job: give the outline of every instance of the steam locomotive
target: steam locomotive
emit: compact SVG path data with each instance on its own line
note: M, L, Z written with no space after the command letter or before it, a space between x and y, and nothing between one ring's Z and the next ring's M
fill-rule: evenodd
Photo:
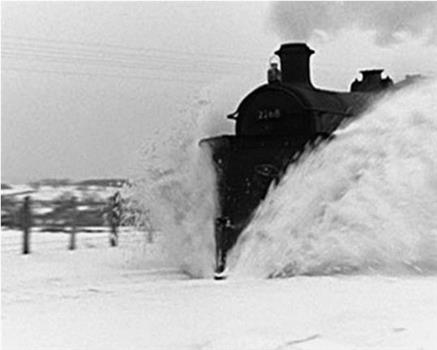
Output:
M385 90L396 88L390 77L382 78L383 69L378 69L361 71L363 79L352 82L350 92L336 92L318 89L313 86L310 79L310 56L315 52L303 43L283 44L275 54L279 56L281 70L269 71L269 81L251 92L242 100L236 111L227 117L235 121L235 135L223 135L201 140L199 145L207 145L211 151L217 174L218 204L218 213L215 223L216 263L216 276L223 272L226 264L226 254L234 245L239 235L249 222L255 209L264 198L272 182L278 182L289 164L296 160L306 146L314 146L321 140L329 138L341 123L362 113L371 102Z

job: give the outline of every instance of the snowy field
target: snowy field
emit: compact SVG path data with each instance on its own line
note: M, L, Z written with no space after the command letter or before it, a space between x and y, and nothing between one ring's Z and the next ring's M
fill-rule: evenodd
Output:
M187 133L175 133L168 143L160 142L164 150L150 146L143 178L132 190L140 211L160 232L159 240L148 244L145 234L126 229L120 234L120 247L109 248L107 232L78 233L76 251L67 251L69 236L64 233L33 233L32 238L32 255L20 255L21 232L2 230L2 349L135 350L280 350L371 349L437 350L437 204L436 197L437 83L392 97L348 127L337 132L336 139L289 168L281 183L270 192L228 256L229 278L223 281L189 278L181 270L202 276L211 276L214 252L215 182L209 156L197 146L199 138L185 118L180 118ZM296 276L268 280L266 276Z
M2 230L2 349L199 349L277 350L282 349L426 349L433 350L437 348L437 276L407 276L391 277L378 275L354 276L301 277L271 280L232 280L222 281L190 279L174 269L157 264L160 253L153 244L146 245L143 234L126 231L121 233L119 248L109 248L107 233L78 233L78 250L71 252L67 250L68 234L35 233L32 239L32 254L28 256L19 255L21 232Z

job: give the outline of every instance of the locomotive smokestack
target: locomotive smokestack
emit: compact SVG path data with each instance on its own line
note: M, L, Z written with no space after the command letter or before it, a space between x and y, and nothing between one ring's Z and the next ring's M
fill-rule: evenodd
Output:
M363 78L363 82L367 82L375 84L375 83L379 83L382 79L381 75L383 71L383 69L372 69L368 70L361 70L360 73L361 73Z
M365 92L376 91L383 90L392 86L393 82L389 76L383 79L381 75L384 69L370 69L368 70L364 70L360 71L363 77L361 81L356 80L352 83L351 87L351 91L354 92L358 91Z
M274 52L280 57L281 64L282 78L283 83L295 83L312 86L310 78L310 65L309 67L310 56L315 52L304 43L292 43L290 44L283 44L278 51Z

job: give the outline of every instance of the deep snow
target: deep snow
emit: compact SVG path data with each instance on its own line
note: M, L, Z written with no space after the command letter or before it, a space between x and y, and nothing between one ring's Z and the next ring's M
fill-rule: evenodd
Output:
M209 104L201 100L198 114L186 111L195 121L179 117L181 125L175 125L167 142L152 143L146 150L144 178L134 186L132 199L138 203L144 228L149 225L159 230L153 243L148 243L147 235L133 230L122 231L119 248L108 248L108 233L78 233L78 251L67 251L68 234L33 233L32 253L29 257L20 255L21 232L2 231L2 349L216 349L220 350L349 349L422 349L433 350L437 348L436 201L436 103L437 84L426 87L409 89L381 104L348 128L338 131L336 140L290 168L281 185L270 193L241 237L230 257L230 279L223 281L211 280L214 259L213 222L215 211L214 176L209 158L199 150L195 119L209 114L201 109ZM283 275L296 277L284 279L258 279ZM207 278L191 279L180 271Z
M303 155L298 162L291 164L278 186L273 188L258 208L251 221L239 238L229 258L230 274L265 278L269 276L324 275L335 273L364 273L376 271L394 275L401 273L437 273L437 81L427 83L417 84L385 96L360 117L336 131L334 139Z
M70 253L67 248L68 237L64 234L35 233L33 237L33 253L29 256L19 255L20 231L2 231L2 349L15 349L203 349L275 350L282 349L432 349L437 348L437 276L346 276L300 277L271 280L194 280L159 262L160 254L157 243L146 245L143 235L128 231L122 233L119 248L109 248L106 233L78 234L78 250Z

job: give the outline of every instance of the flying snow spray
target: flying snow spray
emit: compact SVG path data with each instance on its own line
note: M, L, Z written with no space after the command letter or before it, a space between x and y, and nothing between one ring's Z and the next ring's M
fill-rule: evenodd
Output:
M228 259L231 277L273 277L303 275L320 275L340 273L403 273L407 272L428 273L437 271L437 102L437 83L412 86L380 101L373 109L343 129L337 130L334 140L303 156L298 163L291 164L278 186L272 189L256 211L251 221L239 238Z

